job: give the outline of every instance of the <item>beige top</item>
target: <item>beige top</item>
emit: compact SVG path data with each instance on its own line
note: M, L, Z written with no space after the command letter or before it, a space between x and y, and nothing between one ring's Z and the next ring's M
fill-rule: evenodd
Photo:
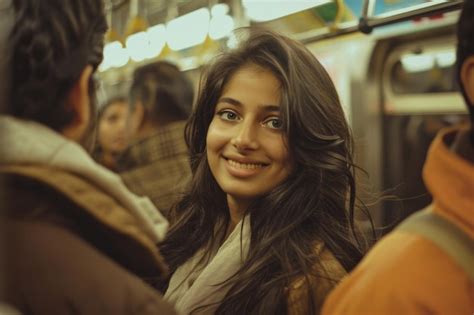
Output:
M202 260L203 251L198 251L195 256L178 268L171 278L169 286L164 298L174 304L180 314L189 314L198 307L214 303L192 314L214 314L220 303L230 288L230 285L222 285L222 282L228 279L239 270L247 256L250 243L250 222L246 220L242 229L242 221L237 225L227 239L207 262ZM288 290L288 314L297 315L309 314L308 296L309 292L308 285L312 287L314 294L313 301L319 313L325 298L329 292L345 274L345 270L334 257L330 251L320 244L315 250L321 255L321 267L315 268L314 276L310 277L310 284L303 278L296 280Z

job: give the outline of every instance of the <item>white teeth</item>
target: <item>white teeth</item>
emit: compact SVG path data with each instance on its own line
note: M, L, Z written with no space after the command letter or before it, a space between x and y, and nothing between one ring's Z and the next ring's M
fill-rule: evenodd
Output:
M263 164L258 164L244 163L240 163L229 159L228 161L230 165L237 168L248 169L255 169L263 167Z

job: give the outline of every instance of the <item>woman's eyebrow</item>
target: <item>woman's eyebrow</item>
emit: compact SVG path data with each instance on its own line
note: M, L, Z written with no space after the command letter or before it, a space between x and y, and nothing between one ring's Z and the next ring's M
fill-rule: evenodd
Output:
M230 104L238 107L242 107L242 103L239 101L235 99L228 97L223 97L219 99L218 103L222 103L221 102ZM269 112L279 112L280 110L280 106L276 105L271 105L261 104L263 105L259 105L264 111Z
M264 111L269 112L279 112L280 110L280 106L276 105L261 105L261 107L262 107Z
M239 101L235 99L228 97L221 97L218 102L219 103L223 102L226 103L240 107L242 106L242 103Z

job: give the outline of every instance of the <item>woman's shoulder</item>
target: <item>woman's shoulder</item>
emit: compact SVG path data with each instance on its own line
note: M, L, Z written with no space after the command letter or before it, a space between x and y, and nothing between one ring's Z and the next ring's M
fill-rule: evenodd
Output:
M310 309L309 301L312 300L314 304L314 308L317 314L321 310L324 300L329 293L347 273L344 268L335 257L331 251L322 243L315 245L315 252L319 257L319 261L313 265L311 272L294 280L288 288L288 314L311 314Z
M311 273L306 276L302 276L294 280L290 285L289 290L297 290L309 283L314 288L323 287L328 285L332 286L336 284L347 274L344 268L329 249L324 244L320 243L315 246L315 252L319 257L320 260L313 266Z
M321 274L327 276L328 282L333 282L335 286L347 273L345 269L342 265L336 258L332 252L324 245L320 245L319 254L321 260L321 264L316 267Z

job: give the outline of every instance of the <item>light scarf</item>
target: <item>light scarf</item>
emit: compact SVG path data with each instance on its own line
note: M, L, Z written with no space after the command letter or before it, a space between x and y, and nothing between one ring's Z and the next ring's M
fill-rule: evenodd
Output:
M31 121L19 119L10 116L0 115L0 165L23 164L43 165L60 169L77 175L93 183L117 201L135 217L141 222L145 231L154 242L158 242L164 239L169 223L155 207L147 197L140 197L130 192L126 187L119 176L98 164L89 155L79 144L67 139L60 134L42 124Z
M224 282L233 276L240 269L248 254L251 233L250 226L250 220L246 217L238 223L232 232L221 246L217 250L214 255L207 262L201 263L204 254L203 250L198 251L195 255L177 269L171 278L168 289L165 294L165 299L174 304L178 312L183 315L188 314L195 310L192 314L214 314L218 307L230 288L229 284ZM198 310L195 309L202 306L207 306Z

